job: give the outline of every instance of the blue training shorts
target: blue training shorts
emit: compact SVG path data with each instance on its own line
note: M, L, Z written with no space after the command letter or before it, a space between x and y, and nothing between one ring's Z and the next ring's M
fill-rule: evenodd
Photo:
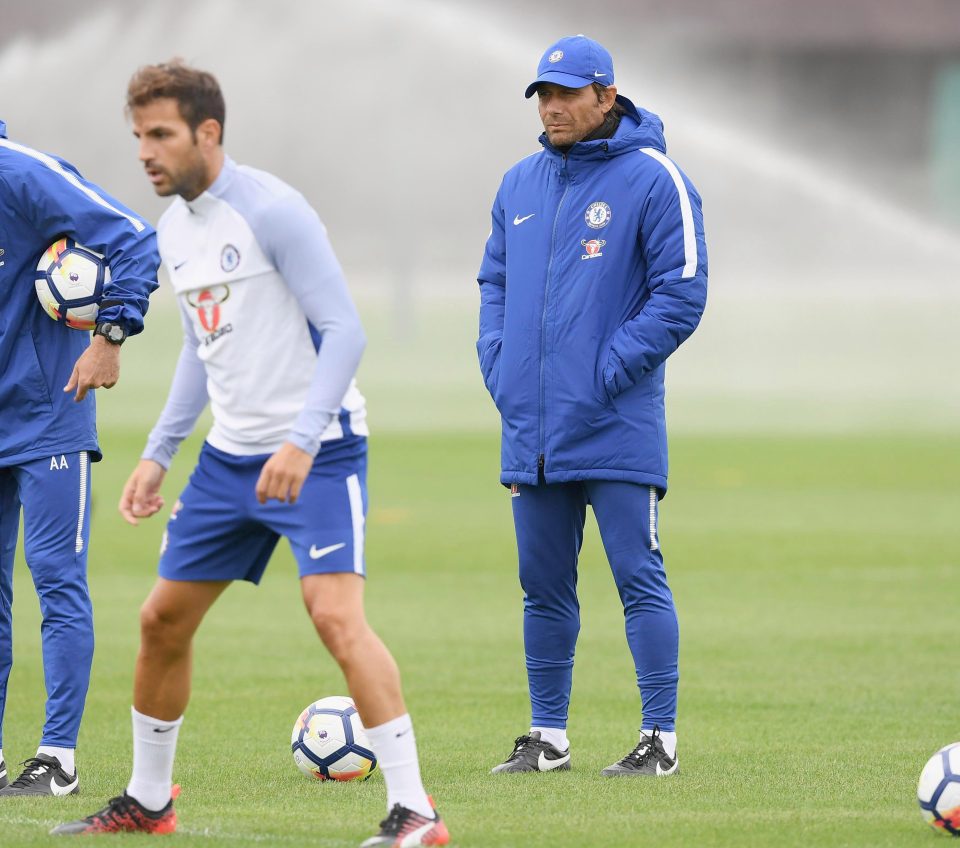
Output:
M255 487L262 468L270 455L239 456L225 453L205 442L190 480L172 510L163 539L158 575L174 581L214 581L243 579L258 584L280 536L287 536L301 575L350 571L365 576L364 551L364 530L367 501L366 476L366 439L356 438L349 443L321 449L295 505L272 500L263 506L256 500Z

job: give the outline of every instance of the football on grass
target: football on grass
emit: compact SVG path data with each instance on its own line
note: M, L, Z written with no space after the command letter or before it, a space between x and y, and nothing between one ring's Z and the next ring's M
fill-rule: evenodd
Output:
M925 820L936 830L956 836L960 836L960 741L945 747L933 755L922 770L918 786L918 801Z
M301 771L308 776L320 780L348 781L353 780L365 780L375 771L377 760L371 748L353 701L349 697L331 696L316 701L304 709L297 719L293 728L291 743L294 760Z

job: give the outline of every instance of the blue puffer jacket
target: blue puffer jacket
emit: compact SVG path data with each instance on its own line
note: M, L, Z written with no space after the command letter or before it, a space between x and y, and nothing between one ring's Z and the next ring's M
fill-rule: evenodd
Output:
M662 495L667 488L667 449L664 408L664 361L696 329L706 302L707 261L700 198L692 184L666 155L661 119L618 96L626 111L613 138L575 144L565 156L541 136L544 150L519 162L505 175L493 205L492 226L478 278L481 294L479 356L484 381L502 417L502 483L534 484L593 479L621 480L657 486Z
M45 314L35 294L35 269L44 250L61 236L67 236L105 256L111 270L111 282L105 287L98 320L123 324L131 336L141 331L150 293L156 289L159 260L154 230L94 184L86 181L68 162L7 140L5 124L0 120L0 467L16 465L43 456L87 450L100 459L95 420L95 403L92 391L79 403L62 391L79 356L89 344L90 334L60 325Z

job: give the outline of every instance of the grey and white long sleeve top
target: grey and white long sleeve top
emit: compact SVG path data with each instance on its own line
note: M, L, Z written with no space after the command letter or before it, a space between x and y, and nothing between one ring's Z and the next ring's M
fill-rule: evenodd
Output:
M143 456L167 467L182 440L189 434L209 400L215 420L206 440L216 448L237 455L273 454L286 440L314 455L324 442L367 434L365 402L353 379L366 342L362 326L323 224L302 194L269 173L236 164L228 158L211 188L190 202L178 197L159 220L158 248L177 296L184 329L184 343L165 407L150 435Z

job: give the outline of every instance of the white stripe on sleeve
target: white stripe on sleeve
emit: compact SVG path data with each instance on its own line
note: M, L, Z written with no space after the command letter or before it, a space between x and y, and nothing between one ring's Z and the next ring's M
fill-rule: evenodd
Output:
M692 210L688 191L681 175L675 164L667 157L658 150L651 148L641 148L640 152L644 153L662 164L670 175L676 187L678 193L681 213L685 264L681 275L685 278L695 276L697 268L697 249Z
M57 160L48 155L0 137L0 146L16 151L35 159L62 177L69 183L88 197L94 202L106 209L128 220L138 233L144 231L145 225L140 221L115 207L90 187L85 185L73 174L64 169Z

